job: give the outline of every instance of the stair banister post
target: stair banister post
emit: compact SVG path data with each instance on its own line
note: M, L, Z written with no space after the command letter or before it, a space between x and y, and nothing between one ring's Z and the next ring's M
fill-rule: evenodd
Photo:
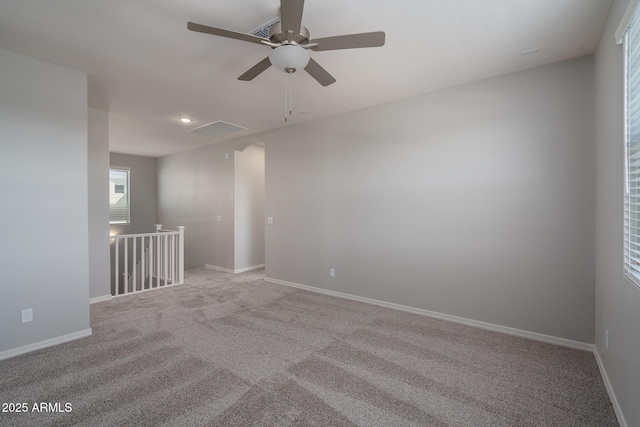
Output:
M115 295L118 296L119 294L119 243L120 239L116 236L114 239L115 247L115 251L114 274L114 279L115 289L114 287Z
M178 248L178 267L179 283L184 283L184 234L185 226L178 226L179 237Z

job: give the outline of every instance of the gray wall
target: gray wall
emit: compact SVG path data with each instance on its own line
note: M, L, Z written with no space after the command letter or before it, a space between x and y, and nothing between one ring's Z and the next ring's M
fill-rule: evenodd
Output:
M615 45L614 33L628 4L628 0L617 0L613 3L595 58L597 171L596 194L596 266L595 342L597 350L629 426L640 426L640 406L638 402L640 394L640 289L623 276L623 218L624 162L624 138L623 49L621 45ZM610 334L610 349L606 349L604 342L604 329L608 329Z
M89 291L87 163L87 81L85 74L0 49L0 233L3 243L0 250L0 352L71 334L89 333ZM33 308L33 322L21 324L21 309Z
M265 150L263 145L253 144L243 150L234 152L234 253L235 270L240 270L245 268L264 264L264 244L265 222L264 208L265 190Z
M110 153L110 166L130 167L130 189L131 219L130 224L118 224L109 226L111 235L118 234L146 233L155 231L156 217L156 158L137 156L114 153Z
M234 270L234 229L233 208L234 188L233 179L235 142L229 141L164 157L158 159L158 203L157 208L158 220L167 228L174 228L180 225L185 226L185 269L203 267L207 264L231 270ZM229 153L229 159L225 161L225 153ZM216 221L216 216L221 216L221 221Z
M88 216L89 224L89 272L90 294L91 298L101 297L110 294L109 230L108 179L109 157L109 142L108 123L109 117L107 112L89 108L88 114L88 196L89 212Z
M266 226L266 277L283 280L588 343L594 340L594 193L595 177L593 56L588 56L508 75L257 135L266 145L266 216L274 216L274 224ZM329 278L330 267L336 268L336 278Z

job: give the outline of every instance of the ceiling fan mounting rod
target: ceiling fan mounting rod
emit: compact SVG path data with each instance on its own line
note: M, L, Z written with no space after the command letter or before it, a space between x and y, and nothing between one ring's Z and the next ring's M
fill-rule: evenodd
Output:
M304 44L310 40L310 33L306 27L303 26L302 25L297 33L292 30L289 30L285 32L282 28L281 23L278 23L271 28L269 32L269 40L274 43L291 42L295 42L299 44Z

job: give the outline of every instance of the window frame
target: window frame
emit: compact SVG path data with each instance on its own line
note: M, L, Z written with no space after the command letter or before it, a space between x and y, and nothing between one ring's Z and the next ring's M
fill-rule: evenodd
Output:
M638 155L640 151L640 116L637 112L640 108L640 46L640 16L637 11L638 0L633 0L630 4L616 33L617 42L623 44L624 70L623 84L624 88L624 188L623 229L624 273L625 277L640 288L640 165L633 165L640 162Z
M131 170L129 167L113 166L109 166L109 183L111 183L111 172L113 171L122 172L126 172L125 194L126 200L126 215L127 219L119 220L112 220L111 200L110 200L112 193L111 188L111 184L109 190L109 225L126 225L131 224L131 199L130 195L131 185ZM113 194L122 194L120 193L115 193L115 189Z

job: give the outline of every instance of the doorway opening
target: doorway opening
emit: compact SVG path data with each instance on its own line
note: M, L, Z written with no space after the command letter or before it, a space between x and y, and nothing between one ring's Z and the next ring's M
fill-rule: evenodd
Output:
M236 148L234 154L234 272L253 272L264 277L265 259L265 149L264 143L257 141L251 141Z

